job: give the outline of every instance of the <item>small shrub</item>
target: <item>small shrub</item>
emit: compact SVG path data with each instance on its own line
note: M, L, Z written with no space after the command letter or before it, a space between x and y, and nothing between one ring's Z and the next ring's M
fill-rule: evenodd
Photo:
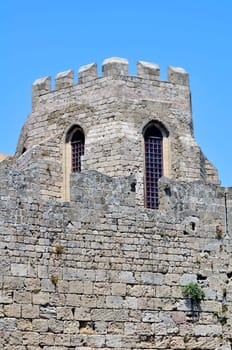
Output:
M34 294L38 294L41 290L40 288L36 288L32 291Z
M47 150L43 150L41 153L42 156L47 157L49 156L49 152Z
M194 304L199 304L201 300L203 300L205 296L204 292L199 286L197 282L191 282L184 286L183 289L183 294L190 299L193 303Z
M226 298L227 294L227 289L225 288L223 288L222 293L224 298Z
M222 312L224 313L228 311L228 305L227 304L223 304L222 307Z
M222 317L220 320L221 325L223 326L227 324L227 318L226 317Z
M223 234L222 230L221 225L217 225L216 228L216 237L219 239L221 239L223 235Z
M54 275L51 275L50 279L53 285L56 286L58 282L58 276Z
M187 343L189 339L190 338L186 335L185 334L183 339L184 343Z
M56 254L62 254L64 249L63 248L61 244L57 243L56 243L54 247L55 247L55 250Z
M213 310L213 314L215 317L219 317L219 311L215 310L214 312Z

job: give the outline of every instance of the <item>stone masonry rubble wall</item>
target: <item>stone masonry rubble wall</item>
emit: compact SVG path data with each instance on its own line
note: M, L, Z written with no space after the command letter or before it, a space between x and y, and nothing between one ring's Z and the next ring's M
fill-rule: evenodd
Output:
M22 130L15 156L3 159L0 163L0 348L6 350L114 350L175 350L232 350L232 188L220 187L216 170L206 158L194 140L190 101L189 76L182 68L169 67L168 82L159 81L159 65L139 61L137 77L128 76L128 63L126 59L112 58L103 62L103 77L98 77L96 63L79 68L78 85L73 82L74 72L70 70L57 75L54 92L50 87L50 78L43 78L33 83L33 110ZM164 176L159 179L159 209L153 210L144 207L144 152L143 129L152 120L165 132L164 155ZM66 136L72 125L79 125L85 132L85 153L82 159L82 172L69 174ZM197 283L206 296L196 305L184 293L182 288L191 282ZM64 182L70 192L69 199L64 196Z
M225 208L225 192L230 199L232 191L200 182L186 183L176 183L164 178L160 181L161 207L159 211L136 208L134 192L130 190L133 179L116 179L94 172L73 175L72 184L73 194L71 202L46 201L35 196L38 192L36 176L40 170L19 172L8 167L1 169L0 188L2 194L0 207L1 237L1 336L3 349L112 349L230 349L232 311L231 306L232 295L231 222L225 220L225 212L231 213L231 200L227 200L227 208ZM184 297L181 287L190 281L198 281L206 296L199 309L193 314L188 299Z

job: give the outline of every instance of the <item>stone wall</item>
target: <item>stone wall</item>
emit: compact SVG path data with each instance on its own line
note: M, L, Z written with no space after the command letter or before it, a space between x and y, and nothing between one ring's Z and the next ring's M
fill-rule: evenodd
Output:
M3 349L125 349L230 349L232 312L231 307L232 296L231 221L231 203L232 191L200 182L176 183L164 178L160 182L160 210L137 209L135 205L135 194L132 189L133 178L115 179L96 172L86 172L72 175L72 201L64 203L36 198L38 169L23 173L7 167L1 170L1 262L1 336ZM196 311L192 312L189 300L183 295L182 286L191 281L197 281L205 293L205 299ZM225 207L225 192L228 201Z
M127 77L127 61L120 59L113 59L103 62L103 77L97 78L95 64L80 68L78 85L72 85L72 71L58 75L55 92L49 90L48 78L41 80L34 85L33 100L33 111L22 131L15 157L3 159L0 166L0 339L0 349L9 350L85 350L108 349L133 350L138 349L231 350L232 346L232 188L219 187L216 171L194 142L189 97L188 76L183 70L170 68L169 73L169 82L159 82L159 66L142 62L138 64L138 77ZM146 209L143 205L143 143L142 131L145 124L155 118L169 130L170 156L170 176L161 178L159 182L159 210ZM70 175L70 201L61 200L62 186L65 168L63 145L66 134L72 124L81 124L86 134L86 151L83 161L83 172ZM183 293L183 288L191 282L197 283L206 296L196 305Z

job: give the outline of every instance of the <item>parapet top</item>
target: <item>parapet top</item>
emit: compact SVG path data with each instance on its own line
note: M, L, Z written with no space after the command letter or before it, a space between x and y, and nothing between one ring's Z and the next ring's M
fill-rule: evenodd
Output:
M5 159L8 155L0 153L0 162Z
M103 61L103 66L105 65L114 63L119 64L123 64L128 65L128 60L124 58L116 57L110 57L112 58L108 58Z
M102 66L102 77L115 76L128 76L128 60L124 58L112 57L104 60ZM160 69L158 64L147 62L141 61L137 61L137 76L144 79L154 81L154 80L159 81L160 79ZM170 66L168 69L168 82L175 84L187 86L189 85L189 77L187 72L183 68ZM97 63L93 63L80 67L78 74L78 84L84 83L98 78L97 67ZM57 74L55 82L55 90L59 90L63 88L69 87L74 85L74 73L71 69ZM51 92L51 77L45 77L37 80L33 83L33 98L38 97L46 93Z

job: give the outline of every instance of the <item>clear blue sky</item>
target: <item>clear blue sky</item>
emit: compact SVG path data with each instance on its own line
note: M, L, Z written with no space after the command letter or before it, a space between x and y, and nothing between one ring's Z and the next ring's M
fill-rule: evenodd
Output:
M0 153L14 153L20 130L31 110L31 84L38 78L49 75L54 78L57 73L69 69L74 69L76 73L80 66L96 61L100 67L103 59L114 56L128 58L130 65L130 74L135 74L137 60L143 60L160 64L162 80L166 80L166 70L168 65L183 67L189 72L192 94L194 126L196 139L203 151L218 169L223 186L232 186L232 119L231 115L232 89L232 0L63 0L1 0L0 5L1 61L0 65L1 91L0 116L1 120L0 135Z

